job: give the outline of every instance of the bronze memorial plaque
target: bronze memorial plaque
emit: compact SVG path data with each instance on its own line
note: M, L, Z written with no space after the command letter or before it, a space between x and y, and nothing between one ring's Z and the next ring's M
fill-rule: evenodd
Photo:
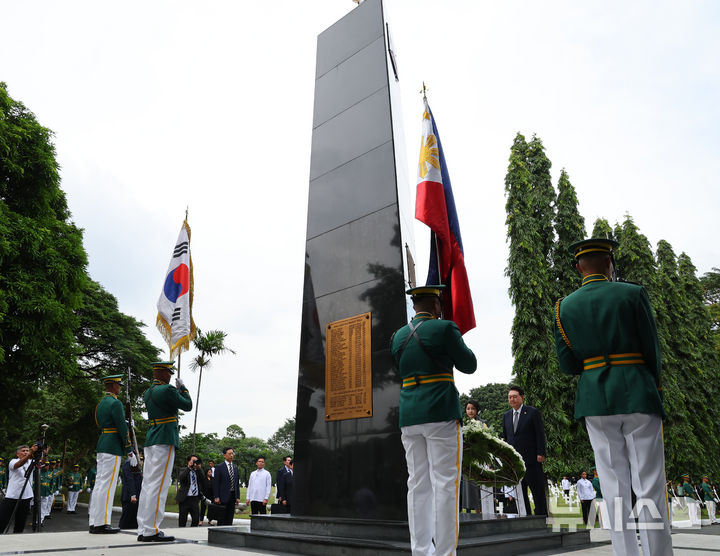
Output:
M371 312L327 324L326 333L325 405L325 421L331 421L367 417L372 416L371 334Z

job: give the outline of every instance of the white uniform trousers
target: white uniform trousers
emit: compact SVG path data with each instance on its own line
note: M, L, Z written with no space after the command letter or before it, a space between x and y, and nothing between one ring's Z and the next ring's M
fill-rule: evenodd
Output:
M638 413L627 414L585 417L586 426L593 449L604 500L607 505L613 551L616 556L633 556L639 554L634 520L632 514L631 487L637 497L638 523L643 554L655 556L673 555L668 515L661 418L657 415Z
M459 535L459 493L462 457L462 433L459 420L413 425L401 428L401 437L405 451L408 470L408 518L411 541L412 556L450 556L455 554ZM436 543L433 548L433 537Z
M165 512L165 505L171 480L171 476L175 453L175 447L171 445L160 445L145 446L144 453L144 461L143 478L137 515L138 527L138 535L149 537L158 534Z
M71 512L75 511L78 498L79 495L79 491L68 491L67 512Z
M708 511L709 518L711 523L716 523L719 521L715 518L716 508L716 503L713 501L705 501L706 506Z
M691 527L701 525L698 515L699 503L693 498L685 497L686 504L688 509L689 518Z
M97 466L97 473L94 486L91 497L89 517L89 525L94 526L111 525L111 519L113 502L121 465L121 456L105 453L97 453L96 458Z
M42 496L41 499L40 510L41 508L41 522L50 514L54 496L54 494L47 496Z

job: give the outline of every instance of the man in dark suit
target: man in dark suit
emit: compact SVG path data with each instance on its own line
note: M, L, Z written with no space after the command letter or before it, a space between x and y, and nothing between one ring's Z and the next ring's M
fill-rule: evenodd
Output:
M141 490L143 477L140 465L132 468L130 459L126 459L121 468L121 474L122 486L121 495L122 511L119 523L120 529L136 529L138 525L137 521L138 501ZM142 462L142 456L140 456L140 462Z
M540 413L536 408L524 405L525 394L522 388L513 385L509 387L508 398L511 409L504 413L502 437L520 453L525 463L526 473L521 485L527 515L531 515L531 508L527 493L528 486L533 494L535 505L535 515L547 515L547 508L545 488L545 479L542 464L545 460L545 449L546 445L544 427Z
M278 475L279 479L277 485L277 496L285 513L291 513L291 509L294 499L294 476L293 474L294 460L290 459L286 468L286 472L280 473Z
M283 465L276 473L276 482L275 480L276 488L276 500L278 504L282 504L282 499L280 485L283 477L286 473L290 472L290 462L293 458L290 456L285 456L283 459Z
M215 472L213 478L213 491L215 503L224 505L224 509L222 520L218 520L218 525L232 525L235 507L238 504L240 491L238 467L233 463L234 457L234 452L233 448L227 447L223 449L224 460L226 461L215 467Z
M199 458L194 454L187 457L187 466L179 471L178 476L178 490L175 498L179 508L179 527L185 527L188 513L190 514L191 520L191 527L197 527L199 524L199 502L203 488L205 479L201 471Z

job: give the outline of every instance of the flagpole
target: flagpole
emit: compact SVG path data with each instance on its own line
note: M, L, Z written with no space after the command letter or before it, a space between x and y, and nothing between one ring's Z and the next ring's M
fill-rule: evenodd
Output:
M178 352L178 361L177 366L178 374L178 378L180 378L181 356L181 350L182 352L181 348Z

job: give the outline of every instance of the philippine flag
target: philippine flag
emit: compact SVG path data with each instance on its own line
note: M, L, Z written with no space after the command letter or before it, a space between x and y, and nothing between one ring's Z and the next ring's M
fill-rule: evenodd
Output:
M438 132L432 113L426 100L425 105L417 183L416 210L415 217L432 229L430 263L426 285L443 284L447 286L443 294L444 318L455 321L462 334L476 326L474 311L464 259L464 253L456 209L450 181Z
M192 261L190 253L190 241L191 231L186 219L181 228L165 278L158 303L157 327L169 345L171 358L184 350L188 350L190 341L196 336L196 328L192 316L193 290L193 276Z

